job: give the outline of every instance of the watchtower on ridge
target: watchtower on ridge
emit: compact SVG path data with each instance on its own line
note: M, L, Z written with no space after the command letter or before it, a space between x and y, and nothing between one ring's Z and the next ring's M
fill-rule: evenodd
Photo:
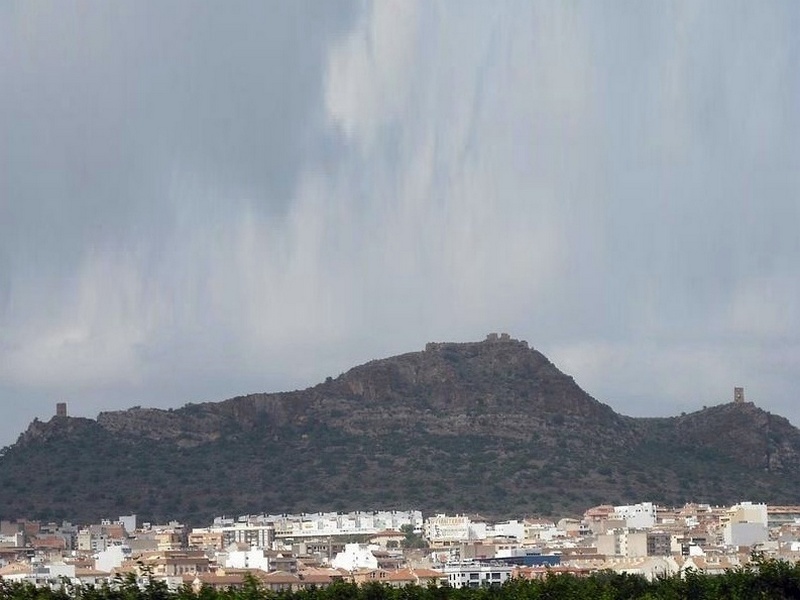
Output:
M741 404L745 402L744 387L734 387L734 398L733 402L736 404Z

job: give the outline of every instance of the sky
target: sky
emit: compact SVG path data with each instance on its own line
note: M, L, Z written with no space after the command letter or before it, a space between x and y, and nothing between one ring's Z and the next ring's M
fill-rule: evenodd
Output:
M666 416L732 400L733 386L744 386L749 400L800 425L800 47L800 3L792 1L568 2L448 0L191 2L179 0L11 2L0 3L0 444L11 444L32 419L48 420L62 400L75 417L138 406L168 408L244 394L305 388L369 360L422 349L427 341L476 341L497 330L528 341L595 397L628 416Z

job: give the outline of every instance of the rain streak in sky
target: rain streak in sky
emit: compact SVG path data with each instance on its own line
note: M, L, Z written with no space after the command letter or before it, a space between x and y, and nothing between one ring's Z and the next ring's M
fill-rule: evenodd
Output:
M81 417L137 405L167 408L249 393L306 387L370 359L424 348L426 341L477 341L491 331L506 331L541 351L595 397L628 415L671 415L731 400L734 385L744 386L749 400L800 425L800 117L800 2L547 2L525 1L231 2L12 2L0 4L0 400L3 411L0 444L12 443L34 417L47 420L60 400Z

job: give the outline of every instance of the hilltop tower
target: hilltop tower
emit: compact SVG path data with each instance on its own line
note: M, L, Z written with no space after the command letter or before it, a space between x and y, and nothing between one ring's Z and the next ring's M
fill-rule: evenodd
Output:
M734 390L734 400L733 400L735 404L740 404L745 402L744 389L743 387L735 387Z
M66 417L67 415L67 404L64 402L60 402L56 404L56 416L59 417Z

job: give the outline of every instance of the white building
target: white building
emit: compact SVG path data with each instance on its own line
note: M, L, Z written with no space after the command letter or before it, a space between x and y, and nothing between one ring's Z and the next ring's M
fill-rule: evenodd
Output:
M472 522L469 517L462 515L449 516L445 514L439 514L426 520L424 526L424 534L427 540L434 546L446 546L470 540L486 539L487 535L487 524L482 522Z
M76 569L74 564L67 564L62 561L54 562L44 565L47 569L51 578L56 579L67 578L65 579L74 580L76 576Z
M203 533L220 534L223 548L235 544L245 544L253 548L270 548L275 537L275 526L271 523L266 523L255 521L243 521L221 520L215 519L214 524L206 528L194 528L191 534L199 534Z
M541 520L525 520L525 532L524 543L536 543L550 541L556 538L565 535L563 531L558 529L555 523Z
M760 503L742 502L729 508L726 514L721 520L723 527L723 535L724 543L729 546L752 546L766 542L768 538L768 516L766 504Z
M135 513L131 515L123 515L119 517L117 522L122 525L125 529L126 533L129 535L135 531L137 527L137 517Z
M596 535L596 545L598 553L607 556L637 557L646 556L646 534L643 532L630 532L626 530L616 530L603 534Z
M376 557L371 550L378 549L378 546L373 546L355 543L353 544L346 544L344 550L336 555L331 562L331 566L336 569L343 569L349 571L354 571L358 569L378 569L378 562Z
M526 523L516 520L508 521L497 523L490 527L487 531L487 535L490 537L514 538L520 541L526 540Z
M357 511L346 513L329 512L248 516L241 517L237 520L221 517L215 518L213 528L230 528L245 522L252 526L270 526L274 528L274 534L276 538L327 537L361 535L370 535L387 530L399 530L404 526L410 525L417 531L421 531L423 521L422 512L413 510L409 511Z
M741 502L732 506L728 509L724 519L725 522L743 523L760 523L767 526L768 522L768 514L767 505L763 503L753 503L749 502Z
M614 506L614 510L609 519L625 521L625 526L629 529L648 529L654 527L656 523L656 508L654 504L650 502L645 502L632 505L628 505Z
M263 549L251 548L250 550L242 551L228 551L224 559L224 567L234 569L258 569L265 572L270 572L269 559L265 554Z
M131 554L131 548L124 545L112 545L94 554L95 570L106 572L111 572L113 569L118 568L122 565L123 561L129 558Z
M768 530L766 526L760 523L736 522L738 523L728 523L723 530L723 537L725 545L737 547L742 546L755 546L765 543L768 539Z
M25 538L23 531L11 534L5 535L0 535L0 547L23 547Z
M474 588L493 585L501 585L511 578L512 569L510 565L495 563L465 562L446 564L443 570L449 585L454 588L469 587Z

